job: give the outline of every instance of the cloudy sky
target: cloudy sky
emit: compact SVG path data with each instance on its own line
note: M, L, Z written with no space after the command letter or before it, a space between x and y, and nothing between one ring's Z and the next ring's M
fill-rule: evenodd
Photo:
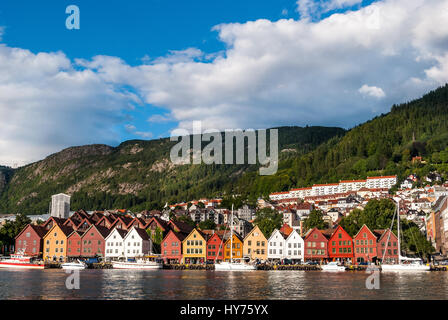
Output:
M3 0L0 5L0 164L21 165L37 160L69 146L96 143L115 145L127 139L149 139L168 136L174 128L190 128L193 121L201 120L204 128L264 128L286 125L318 125L351 127L389 110L392 104L408 101L448 81L448 0L391 0L373 1L351 0L285 0L167 1L159 0L95 1L75 0L81 11L81 30L65 29L65 8L74 1Z

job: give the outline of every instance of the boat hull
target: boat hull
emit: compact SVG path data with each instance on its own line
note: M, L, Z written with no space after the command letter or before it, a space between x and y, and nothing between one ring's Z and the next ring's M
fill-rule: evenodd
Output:
M337 267L332 266L330 267L326 266L322 266L322 271L335 271L337 272L346 271L346 268L341 266L335 266Z
M5 268L24 269L44 269L45 267L44 265L34 264L18 263L14 263L0 262L0 268Z
M430 271L430 266L424 265L412 265L397 264L393 265L382 265L381 267L381 271L388 272L419 272Z
M66 266L62 265L62 269L67 270L82 270L87 268L84 266L73 266L75 265L70 266Z
M114 269L136 269L145 270L158 269L162 269L162 264L150 264L122 263L112 263L113 270Z
M249 271L256 270L256 267L251 265L241 264L236 264L227 263L223 264L215 264L215 270L218 271Z

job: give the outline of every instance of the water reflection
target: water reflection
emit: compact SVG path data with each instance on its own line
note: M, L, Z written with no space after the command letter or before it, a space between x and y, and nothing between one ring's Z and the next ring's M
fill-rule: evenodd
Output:
M80 270L80 290L68 290L64 284L69 275L63 270L28 270L24 271L0 270L0 299L159 299L185 299L189 300L204 299L448 299L448 272L430 272L414 274L396 273L380 273L380 290L367 290L365 283L370 273L358 272L341 272L281 271L229 272L179 270Z

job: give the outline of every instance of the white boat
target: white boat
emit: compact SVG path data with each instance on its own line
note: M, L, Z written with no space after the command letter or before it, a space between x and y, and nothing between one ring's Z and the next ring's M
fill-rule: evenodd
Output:
M31 261L32 257L25 255L23 251L18 251L17 253L13 254L8 258L4 258L0 260L0 268L5 268L26 269L44 269L44 264L35 263L31 263Z
M230 258L231 256L230 262L226 262L224 261L219 263L215 263L215 271L247 271L256 270L256 269L255 265L245 263L244 261L234 261L233 256L233 203L232 205L231 217L230 236ZM217 250L220 250L223 243L224 237L223 238L220 248Z
M321 266L322 271L345 271L346 269L345 267L340 265L336 262L329 262L328 264L324 265Z
M232 261L234 262L223 262L215 264L215 270L220 271L245 271L256 270L256 266L252 265L242 262L238 262Z
M424 264L422 259L418 258L414 258L406 257L401 255L400 229L400 199L394 199L397 203L397 211L396 209L397 219L398 251L399 255L398 264L381 264L381 270L387 272L393 271L394 272L417 272L430 271L430 267L429 264ZM386 246L383 256L383 262L387 248L387 245ZM386 242L388 245L389 242L390 232L389 236ZM393 219L392 224L393 226Z
M163 265L164 264L154 261L152 261L140 259L134 262L132 261L127 261L123 262L119 261L112 261L112 267L115 269L162 269Z
M86 263L83 262L79 260L76 261L78 262L75 262L65 263L61 265L62 269L75 270L86 269L87 267Z

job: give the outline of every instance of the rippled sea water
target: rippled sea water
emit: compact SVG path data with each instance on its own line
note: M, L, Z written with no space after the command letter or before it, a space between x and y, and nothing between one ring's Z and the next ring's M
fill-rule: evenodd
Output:
M69 275L63 270L47 269L49 270L0 270L0 299L93 299L97 300L114 299L185 299L189 300L204 299L293 299L297 300L310 299L354 299L358 300L379 299L448 299L448 272L429 272L413 274L387 273L380 274L380 290L370 290L366 288L366 278L370 275L363 272L344 272L296 271L264 271L242 272L155 270L80 270L80 290L67 290L65 281Z

